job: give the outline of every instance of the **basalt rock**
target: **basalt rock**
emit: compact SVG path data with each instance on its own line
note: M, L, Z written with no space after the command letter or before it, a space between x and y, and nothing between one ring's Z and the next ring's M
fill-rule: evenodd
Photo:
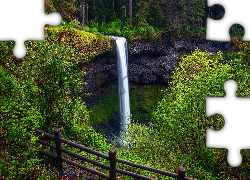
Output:
M211 54L215 54L219 51L221 51L225 54L230 50L231 44L229 43L212 41L208 41L193 39L180 39L176 41L174 47L169 46L167 37L163 37L163 38L157 41L143 40L138 40L128 44L128 63L129 85L160 85L167 86L173 72L177 64L175 57L179 55L188 54L195 50L198 46L201 50L206 51ZM111 86L118 86L117 61L115 53L106 53L95 57L94 59L85 63L86 70L86 74L83 80L89 84L82 90L83 98L87 105L95 103L102 92L106 87ZM85 93L93 93L93 96L86 96Z
M170 42L169 38L167 36L163 36L161 39L151 40L144 39L140 40L137 40L131 43L129 43L129 54L134 55L139 55L146 54L152 56L173 56L177 56L185 54L189 54L195 50L198 46L202 51L206 51L211 54L215 54L219 51L222 51L224 55L225 54L232 50L232 43L228 42L210 41L203 40L198 38L180 38L171 43ZM171 47L170 44L175 44Z
M169 42L166 36L165 36L161 38L157 38L153 40L149 39L140 39L129 43L128 52L131 55L140 55L145 54L143 55L158 56L165 56L171 47L170 48Z
M162 57L149 57L145 55L135 57L130 55L129 58L128 68L129 80L129 84L142 85L162 85L167 86L169 80L177 64L175 58L167 57L166 56ZM83 95L84 101L88 104L92 104L96 100L96 96L100 93L101 89L110 86L117 86L118 83L117 64L116 56L112 55L100 55L102 56L95 57L92 61L88 62L86 70L86 74L84 77L84 81L88 83L88 84L82 92L83 93L96 93L96 95L91 97L87 97Z

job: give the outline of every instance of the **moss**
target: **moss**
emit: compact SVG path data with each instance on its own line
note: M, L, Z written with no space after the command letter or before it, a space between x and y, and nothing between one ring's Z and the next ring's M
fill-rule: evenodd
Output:
M160 87L154 86L156 87L130 87L130 103L132 118L131 117L133 123L134 122L139 121L145 119L149 120L152 116L152 112L154 111L157 106L158 102L163 98L163 90L167 88L165 87ZM90 116L90 120L93 126L96 127L101 123L107 124L108 123L108 119L119 110L119 100L118 91L114 90L103 98L100 102L99 102L90 108L92 112Z
M112 92L105 96L101 101L90 108L92 113L91 113L90 117L90 121L93 127L96 127L101 123L107 124L108 122L108 118L110 118L115 112L119 111L119 101L118 92L116 91L112 91Z
M87 32L79 30L73 28L69 28L65 26L59 26L55 27L45 27L45 40L51 41L57 41L59 45L63 44L61 43L70 45L73 48L77 50L77 56L83 59L87 60L91 60L95 56L101 54L105 52L112 51L113 53L115 46L114 42L115 43L112 38L107 37L103 35L97 35Z
M107 74L105 72L101 72L95 76L94 77L92 81L92 83L97 85L99 88L103 83L103 81L104 83L107 77Z

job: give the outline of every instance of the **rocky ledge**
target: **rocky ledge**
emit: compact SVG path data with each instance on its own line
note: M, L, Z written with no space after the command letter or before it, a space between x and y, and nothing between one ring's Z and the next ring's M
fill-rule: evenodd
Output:
M229 43L213 41L208 41L188 38L184 39L180 39L176 41L174 47L170 46L166 37L152 41L144 39L145 40L139 40L129 43L128 48L128 63L129 85L160 85L167 86L173 72L178 64L176 58L178 56L186 54L189 54L193 51L198 47L204 51L206 50L210 54L215 54L219 51L222 51L224 55L230 50L231 44ZM96 101L96 96L100 96L101 90L109 86L117 85L118 83L117 64L116 53L106 53L95 57L93 60L89 61L81 66L85 66L86 74L83 79L89 84L81 91L83 99L87 104L93 104L94 101ZM93 96L85 96L84 93L93 93Z

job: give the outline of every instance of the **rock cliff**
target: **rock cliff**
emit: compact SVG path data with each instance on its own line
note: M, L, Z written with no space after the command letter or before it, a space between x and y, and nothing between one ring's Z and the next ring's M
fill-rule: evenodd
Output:
M211 54L215 54L219 51L223 51L223 54L227 53L231 48L231 44L227 43L185 38L187 39L180 39L176 41L174 47L171 47L168 42L167 36L153 40L143 39L134 41L128 43L128 63L129 85L156 85L167 86L173 72L176 66L178 65L176 57L186 54L190 54L197 47L204 51L206 51ZM86 68L86 74L83 80L89 84L81 92L83 95L83 100L89 105L94 103L99 100L95 97L100 95L101 89L105 88L109 86L113 86L118 84L117 77L117 62L115 53L105 53L98 56L82 65ZM93 93L93 96L85 96L84 93Z

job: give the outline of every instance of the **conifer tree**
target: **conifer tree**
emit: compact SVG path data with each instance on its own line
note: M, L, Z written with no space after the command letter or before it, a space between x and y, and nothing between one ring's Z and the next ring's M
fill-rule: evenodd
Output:
M63 20L70 21L74 19L74 14L76 10L75 5L76 0L47 0L46 3L47 13L56 12L60 13L63 19Z
M129 8L130 22L130 27L132 30L133 25L132 27L132 0L129 0Z

